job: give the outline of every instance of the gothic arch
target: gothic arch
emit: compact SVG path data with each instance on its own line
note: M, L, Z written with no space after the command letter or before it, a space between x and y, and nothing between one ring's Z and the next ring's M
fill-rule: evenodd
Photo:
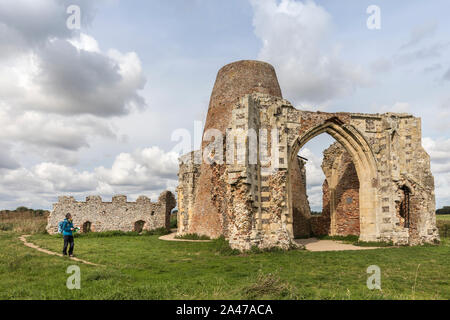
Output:
M377 166L373 153L367 141L361 133L353 126L342 122L335 117L323 122L301 134L297 134L293 142L290 147L289 156L289 167L300 150L308 141L321 134L326 133L330 135L344 147L351 156L360 182L359 200L360 206L360 240L365 241L376 241L379 237L379 233L377 220L380 215L380 207L377 192L378 183ZM289 214L292 222L292 212L291 199L289 199ZM288 186L288 197L291 197L291 184L289 181Z

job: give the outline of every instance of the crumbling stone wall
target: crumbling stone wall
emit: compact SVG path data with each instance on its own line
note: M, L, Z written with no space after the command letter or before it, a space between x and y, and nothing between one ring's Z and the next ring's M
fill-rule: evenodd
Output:
M180 178L179 206L191 210L185 229L179 228L179 233L196 233L216 237L224 235L234 249L247 250L253 246L290 248L294 245L293 238L299 229L310 230L312 221L307 212L299 215L300 202L304 200L303 207L307 207L306 194L299 197L303 183L297 155L303 145L321 133L328 133L340 143L351 159L358 177L359 187L358 197L353 187L351 196L360 198L350 204L359 206L359 227L360 239L364 241L392 241L399 244L414 244L439 241L434 215L434 180L431 174L429 157L421 146L420 119L407 114L396 114L328 113L297 110L286 100L282 99L274 70L265 63L253 62L235 62L221 69L213 91L205 129L215 129L220 133L231 133L232 139L222 146L227 145L226 152L240 153L244 148L245 161L226 161L225 148L209 149L212 140L216 143L216 139L204 139L202 146L203 151L207 150L210 159L223 158L226 162L208 164L203 161L199 167L198 179L190 179L194 184L188 187L188 179ZM405 186L411 190L410 201L410 227L400 224L396 208L401 201L397 191ZM332 232L356 232L356 217L351 218L351 223L338 215ZM259 132L256 144L258 150L258 163L250 163L246 151L252 144L252 133ZM303 217L304 224L299 227L294 221L299 216ZM349 181L349 186L357 181Z
M306 188L306 176L305 163L302 159L298 157L297 159L298 163L297 165L293 164L292 170L290 172L290 179L292 186L292 194L293 234L294 238L303 238L307 237L311 235L311 224L308 222L311 218L311 214Z
M56 234L58 230L58 222L62 221L67 213L71 213L75 226L80 227L83 233L83 226L90 225L90 231L96 232L113 231L141 231L134 229L150 230L161 228L165 228L169 229L170 223L170 214L176 203L173 193L165 190L159 197L157 202L151 202L149 198L141 195L135 202L127 202L127 197L123 195L118 195L113 197L111 202L103 202L100 196L88 196L85 203L76 201L74 197L65 196L59 197L58 202L53 205L53 209L48 218L48 224L46 228L49 234Z
M179 184L177 188L177 192L178 196L177 200L178 204L177 223L177 230L178 234L188 233L189 229L189 222L192 221L194 201L197 185L198 187L198 180L200 173L200 167L199 160L195 161L194 157L199 155L195 152L192 152L179 159L179 170L178 174Z
M322 166L326 179L323 185L323 211L321 216L316 216L311 219L311 223L314 235L339 235L343 236L350 235L360 235L359 196L359 181L356 170L350 155L337 141L324 151L324 156Z

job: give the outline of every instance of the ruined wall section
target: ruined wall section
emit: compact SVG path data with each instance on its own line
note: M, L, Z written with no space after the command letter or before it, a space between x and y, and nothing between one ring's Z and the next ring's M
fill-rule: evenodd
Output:
M379 178L378 196L381 203L381 214L378 219L381 240L393 242L397 244L405 244L432 243L439 240L439 238L435 224L435 218L434 179L431 173L429 156L422 147L421 138L421 119L408 114L387 113L380 115L352 114L352 124L365 135L371 146L377 161ZM398 213L398 207L401 200L401 188L406 186L411 190L410 209L410 226L405 225Z
M292 241L292 215L289 215L289 207L287 201L287 187L286 183L287 161L287 143L284 126L287 109L294 109L286 100L265 94L257 93L245 96L234 107L232 125L229 129L236 136L244 135L248 138L245 143L236 143L235 154L239 153L241 148L252 148L258 150L257 164L248 164L249 156L247 152L245 163L240 163L236 158L233 164L227 164L228 185L227 196L229 200L228 205L229 237L230 245L234 248L245 250L255 246L262 248L277 247L288 248L294 245ZM277 129L279 136L273 136L272 129ZM249 139L249 131L251 136L256 133L256 140L254 138ZM274 153L275 163L270 162ZM251 143L255 140L256 144Z
M183 156L179 160L179 170L178 174L179 184L177 188L177 201L178 205L177 222L178 225L177 234L182 235L188 233L189 229L189 224L193 215L193 210L196 190L198 185L198 177L200 176L201 158L200 160L201 155L199 151L195 151Z
M258 92L280 97L282 96L274 68L269 64L263 62L243 60L229 64L219 70L211 96L204 132L205 133L212 129L225 135L227 130L232 126L232 111L234 107L245 95ZM229 212L227 207L229 200L225 193L228 188L226 169L226 165L217 163L213 165L202 162L198 186L196 190L193 214L189 228L189 233L195 233L215 238L225 234L227 238L230 231L228 216ZM203 139L202 144L203 151L210 143L210 139Z
M286 249L296 245L293 241L294 236L293 223L293 205L289 202L288 191L289 180L291 176L289 173L287 124L288 122L288 115L295 109L287 100L277 97L270 96L265 94L253 94L250 98L257 105L260 112L260 129L264 131L260 135L260 161L261 197L260 201L261 211L261 227L259 247L261 248L280 247ZM298 175L292 174L297 180L302 178Z
M227 159L226 174L228 178L227 183L227 208L228 234L224 234L229 240L231 246L244 250L249 250L251 246L258 245L259 234L261 226L261 198L263 194L261 191L260 170L260 166L257 160L257 154L250 155L250 148L257 152L258 140L258 133L260 126L260 111L257 105L248 96L244 96L239 102L234 105L232 112L232 125L227 131Z
M322 199L323 203L322 212L320 215L312 215L310 220L312 235L316 236L327 235L331 235L331 228L330 199L330 191L327 179L325 179L322 186Z
M409 244L412 245L424 243L431 243L439 241L438 231L436 227L435 208L434 179L430 167L430 158L422 146L421 119L402 114L389 114L384 123L386 134L389 139L390 145L392 178L391 185L392 204L394 208L394 219L395 228L401 228L405 221L405 219L399 215L399 207L405 194L403 190L406 188L410 193L409 198L409 222L406 227L409 232Z
M357 232L357 207L370 205L376 211L373 229L377 236L374 240L391 241L397 244L405 244L432 243L439 240L435 225L434 204L434 182L431 174L429 157L421 145L420 119L407 114L382 114L334 113L310 112L290 109L283 120L278 116L279 121L278 126L283 133L286 128L287 147L291 148L296 143L297 139L310 129L328 121L335 121L342 127L348 126L362 135L370 148L368 151L375 160L376 170L376 180L363 182L376 190L376 197L372 199L363 198L352 186L352 205L356 207L350 210L354 216L349 226L345 227L345 218L335 222L335 230L328 230L332 233L337 233ZM410 205L410 228L401 225L397 214L398 200L398 191L405 185L409 185L412 191ZM292 184L290 180L286 186L288 190L288 198L292 199ZM295 164L291 157L283 159L280 155L280 161L286 161ZM351 184L357 185L356 177L353 173L353 181L347 181ZM361 221L360 214L360 225L368 222ZM329 181L325 188L330 188ZM291 164L289 171L293 168Z
M294 238L302 238L309 237L312 231L310 222L311 216L311 212L307 194L306 177L305 161L300 158L297 158L297 165L294 163L290 171L290 180L292 185L292 189L293 233Z
M359 194L359 181L356 170L350 155L338 142L336 142L323 152L324 156L322 164L322 169L325 175L326 179L323 185L323 211L321 216L315 216L310 220L315 234L319 235L323 234L344 236L349 235L360 235Z
M333 233L336 235L346 236L347 235L360 235L360 223L359 200L359 181L355 167L349 153L344 151L339 159L335 159L338 161L337 168L338 182L335 191L335 211L333 227Z
M170 224L170 213L177 203L174 196L170 191L165 191L159 196L158 203L151 202L149 198L141 195L135 202L127 202L127 197L123 195L118 195L113 197L111 202L103 202L100 196L88 196L85 203L76 201L74 197L63 196L58 198L58 202L53 205L53 209L48 218L48 224L46 228L49 234L56 234L58 230L58 223L64 220L67 213L71 213L75 226L82 228L86 222L90 222L90 227L92 232L117 231L134 231L136 222L144 221L143 230L151 230L159 228L169 228Z
M192 207L192 216L188 216L187 232L207 235L213 238L224 235L234 249L246 250L255 245L261 248L276 247L287 249L293 245L295 211L298 207L298 191L295 182L303 177L299 172L297 155L302 145L322 133L328 133L344 146L351 155L359 181L360 238L364 241L392 241L397 244L414 244L438 240L434 214L434 182L430 170L429 157L421 146L420 119L404 114L325 113L297 110L287 101L282 99L274 70L266 64L244 61L225 66L219 72L211 98L205 130L215 129L224 135L226 130L235 131L237 135L248 135L249 129L266 130L266 135L259 135L257 143L259 152L257 165L246 162L229 164L225 155L225 164L207 164L202 161L198 178L187 178L192 187L179 187L183 199L178 203L185 211ZM410 201L411 214L409 227L405 227L398 215L399 204L403 203L399 191L406 186L411 190ZM271 136L271 129L277 129L278 137ZM201 147L206 147L212 140L205 139ZM247 138L242 145L248 146L251 139ZM264 156L275 161L266 162ZM332 188L328 180L325 188ZM261 151L261 146L268 147Z

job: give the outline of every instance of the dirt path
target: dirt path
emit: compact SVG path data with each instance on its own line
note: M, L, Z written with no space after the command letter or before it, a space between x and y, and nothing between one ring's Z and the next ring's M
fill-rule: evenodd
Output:
M328 251L336 251L359 250L366 250L377 249L380 247L365 247L357 246L350 244L346 244L339 241L331 240L320 240L316 238L311 238L307 239L296 239L295 242L304 246L306 250L315 252ZM175 239L176 231L169 234L159 237L160 240L171 241L197 242L209 242L212 240L197 240Z
M195 240L181 239L177 239L175 238L176 234L176 232L172 232L172 233L159 237L160 240L170 241L195 242L211 242L211 240Z
M339 241L331 240L320 240L316 238L311 238L307 239L297 239L294 241L305 246L306 250L315 252L326 251L336 251L359 250L365 250L378 249L381 247L365 247L357 246L350 244L346 244Z
M45 253L49 255L51 255L63 257L63 255L58 253L57 253L41 248L38 246L34 244L27 241L27 238L31 235L23 235L18 238L24 243L25 247L26 246L34 249L40 252ZM101 265L93 263L74 257L69 257L69 259L86 264L96 266L101 266Z

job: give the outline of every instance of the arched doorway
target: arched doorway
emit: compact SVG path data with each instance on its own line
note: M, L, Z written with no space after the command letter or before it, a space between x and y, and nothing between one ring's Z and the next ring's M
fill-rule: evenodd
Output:
M140 233L142 232L145 225L145 221L141 220L135 222L133 231L136 232Z
M82 227L82 229L83 233L87 233L91 232L91 227L92 225L90 221L85 221Z
M310 140L323 133L331 135L346 151L350 156L354 165L359 181L359 200L360 240L365 241L376 241L379 236L377 221L379 207L376 187L378 182L377 176L376 163L371 149L368 143L359 131L351 125L345 124L335 117L334 117L312 128L296 137L290 148L289 169L291 170L297 163L297 156L301 148ZM290 221L293 221L292 191L293 187L293 182L289 181L288 186L289 207ZM287 230L291 232L291 236L294 237L292 224Z
M397 217L399 221L397 225L405 228L409 228L410 226L410 203L411 191L409 187L405 185L404 185L399 188L398 194L399 192L399 201L396 201L396 209Z

